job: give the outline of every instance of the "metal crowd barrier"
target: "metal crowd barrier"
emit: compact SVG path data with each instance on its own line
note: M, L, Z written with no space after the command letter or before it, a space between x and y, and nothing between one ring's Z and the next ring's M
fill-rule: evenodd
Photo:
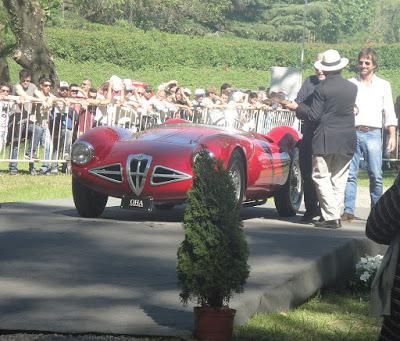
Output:
M111 104L101 106L85 105L79 102L71 104L60 103L47 108L41 103L30 102L20 103L0 101L0 160L3 164L2 169L6 168L5 164L14 162L23 163L31 162L45 163L53 167L63 167L65 171L69 162L72 143L87 130L100 125L124 127L134 133L162 123L169 118L183 118L196 123L202 123L233 127L265 134L275 127L285 125L301 131L301 123L292 111L284 110L267 111L259 109L239 109L228 106L222 109L209 109L198 107L190 110L166 111L135 109L131 107ZM399 146L397 146L396 152L391 155L389 161L399 161Z

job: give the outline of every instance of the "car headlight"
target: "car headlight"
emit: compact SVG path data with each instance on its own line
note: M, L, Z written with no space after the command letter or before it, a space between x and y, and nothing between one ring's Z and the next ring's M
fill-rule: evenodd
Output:
M94 147L89 143L85 141L81 141L74 144L73 143L71 157L72 162L79 165L83 165L87 163L92 159L94 152Z

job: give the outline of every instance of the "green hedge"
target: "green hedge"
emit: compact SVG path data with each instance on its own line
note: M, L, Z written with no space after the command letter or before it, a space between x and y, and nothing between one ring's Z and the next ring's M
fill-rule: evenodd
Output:
M272 66L285 66L300 67L300 61L301 45L292 43L274 43L236 38L229 38L216 36L194 37L170 34L156 31L147 32L119 27L102 26L98 25L96 30L84 30L65 28L50 28L46 30L49 46L55 57L66 60L77 61L111 62L119 66L135 70L150 68L159 70L173 66L199 67L236 67L263 70L268 70ZM348 57L353 64L362 46L338 45L307 44L305 50L305 59L304 64L309 67L313 62L317 53L333 47L338 50L344 56ZM393 45L375 46L380 58L380 69L386 69L400 68L400 44Z

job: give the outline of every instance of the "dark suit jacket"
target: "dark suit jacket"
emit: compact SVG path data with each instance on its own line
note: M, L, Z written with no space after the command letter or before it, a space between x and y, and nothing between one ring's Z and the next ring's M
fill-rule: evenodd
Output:
M356 85L346 80L339 74L328 74L325 80L315 87L313 100L310 106L305 103L299 104L296 113L299 118L315 122L316 126L312 142L313 155L339 154L353 156L356 146L356 136L354 118L354 108L357 91Z
M311 106L314 95L315 86L316 87L320 82L315 74L305 79L299 91L295 100L294 101L299 104L304 103ZM303 146L306 146L307 150L309 149L311 154L311 149L312 139L314 132L316 124L308 120L304 119L302 122L302 132L303 136L302 140Z

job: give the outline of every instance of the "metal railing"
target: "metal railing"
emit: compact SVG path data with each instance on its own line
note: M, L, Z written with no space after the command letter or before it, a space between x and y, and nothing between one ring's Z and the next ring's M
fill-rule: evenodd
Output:
M133 132L140 131L159 124L170 118L183 118L192 122L228 126L248 131L253 131L264 134L268 133L272 128L283 125L292 127L300 131L301 123L296 117L294 112L286 110L276 110L270 111L259 109L246 109L228 106L224 108L210 109L199 107L169 111L162 111L152 108L144 110L115 104L110 104L101 106L85 105L81 102L71 103L59 103L47 108L41 102L30 102L18 103L11 101L0 101L0 162L7 163L42 163L51 168L63 165L65 170L68 163L72 144L78 137L91 128L102 125L123 127ZM388 161L399 161L399 147L397 143L396 151L392 153Z

